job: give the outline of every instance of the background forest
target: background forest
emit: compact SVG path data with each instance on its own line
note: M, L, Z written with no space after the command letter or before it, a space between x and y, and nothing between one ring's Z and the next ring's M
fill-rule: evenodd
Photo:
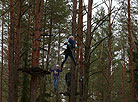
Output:
M0 102L138 102L138 0L0 0L0 37L1 41L0 54ZM76 67L69 58L65 64L63 70L60 74L57 92L55 93L53 89L52 78L52 74L40 74L42 73L32 74L25 73L19 70L35 68L39 68L43 71L49 71L50 68L54 68L58 64L60 65L64 58L63 53L65 49L64 43L71 35L75 37L75 42L78 47L73 51L78 65ZM69 67L71 70L71 85L70 96L65 96L58 93L66 91L65 76ZM77 91L80 95L74 95Z

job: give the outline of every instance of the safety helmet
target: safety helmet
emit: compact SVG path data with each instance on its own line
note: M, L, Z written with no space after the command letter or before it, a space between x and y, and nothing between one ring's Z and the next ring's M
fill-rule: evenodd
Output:
M70 68L66 69L69 71L70 71Z
M57 67L59 67L58 63L56 66Z
M69 36L69 40L70 39L74 40L74 36Z

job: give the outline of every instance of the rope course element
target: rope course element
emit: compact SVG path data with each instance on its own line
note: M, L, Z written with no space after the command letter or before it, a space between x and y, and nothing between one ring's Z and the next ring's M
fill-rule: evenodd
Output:
M48 71L38 67L34 67L36 68L21 68L17 70L31 75L37 75L38 77L38 75L42 76L47 75L52 73Z

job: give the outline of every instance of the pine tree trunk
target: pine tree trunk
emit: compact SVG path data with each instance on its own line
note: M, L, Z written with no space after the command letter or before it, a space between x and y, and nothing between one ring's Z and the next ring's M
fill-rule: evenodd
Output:
M72 24L72 35L74 36L76 33L76 12L77 4L77 0L73 0L73 11Z
M108 15L109 13L108 20L109 18L108 22L109 20L108 24L109 28L109 32L108 45L108 94L107 98L108 102L111 102L110 96L111 94L111 42L112 38L111 25L111 10L112 4L112 0L109 0Z
M85 50L85 56L83 57L85 57L84 72L84 84L85 82L84 87L84 93L83 98L84 96L84 102L87 102L88 100L88 89L89 75L90 61L90 47L92 38L91 33L91 22L92 12L92 8L93 0L89 0L88 3L88 8L87 23L87 31L86 38L85 47L86 45Z
M72 61L71 66L71 84L70 91L69 102L76 102L75 91L76 93L75 87L76 89L76 83L74 82L76 82L75 78L76 80L75 76L76 78L75 73L76 68L75 66ZM72 26L72 35L75 36L76 32L76 10L77 4L77 0L73 0L73 12L72 23L73 21ZM74 50L73 53L74 55Z
M2 102L3 88L3 64L4 66L3 61L3 43L4 29L4 17L2 15L2 29L1 27L2 31L1 34L2 32L1 37L1 70L0 83L0 102ZM3 14L4 6L4 0L2 2L2 12Z
M78 64L75 71L75 78L77 78L75 79L75 83L77 83L75 87L75 89L77 91L77 84L78 84L78 72L79 72L79 65L81 64L79 63L80 47L79 47L80 46L80 35L79 35L80 33L78 32L78 34L77 34L77 46L78 46L77 51L76 51L76 61L79 65ZM79 26L79 25L78 25ZM79 27L78 28L79 28Z
M21 45L20 41L20 37L21 23L21 12L22 0L20 0L18 1L17 12L17 18L16 25L17 23L16 27L15 40L16 38L15 45L15 74L14 72L15 76L16 88L16 96L18 100L18 82L17 84L18 79L18 75L17 70L19 69L20 57L20 45L21 47L20 43Z
M130 77L131 81L130 85L132 86L130 86L131 92L131 102L136 102L135 90L134 79L134 69L133 60L132 49L133 51L132 44L132 38L131 29L131 25L130 12L130 0L128 0L128 37L129 51L129 64L131 72Z
M39 63L40 51L39 46L40 48L40 41L41 31L42 15L43 5L44 1L42 0L35 0L35 4L34 19L34 34L33 45L32 60L32 67L35 68L39 67ZM36 102L37 94L37 90L38 86L37 81L38 83L37 78L37 76L33 75L31 77L31 87L30 85L31 89L30 102Z
M15 51L14 53L15 38L15 33L14 28L15 30L14 25L14 0L10 0L10 27L9 42L9 49L8 47L9 51L9 57L8 55L9 59L9 91L8 96L9 94L8 98L8 102L17 102L17 97L18 99L17 92L17 82L16 75L17 71L15 67L15 57L14 55Z
M69 102L76 102L76 98L75 95L76 91L75 88L76 84L75 81L76 83L75 78L76 80L75 75L75 66L73 62L71 62L71 84L70 91L70 95L69 99L70 97Z
M80 70L80 78L84 78L83 77L83 68L82 70L83 64L82 65L83 57L82 49L83 35L83 10L82 5L83 7L83 1L81 0L79 0L79 10L78 25L78 43L79 49L77 49L77 54L78 54L77 58L78 60L76 61L80 63L80 67L78 66L77 65L78 68L76 72L76 79L78 79L78 70ZM80 102L83 102L83 98L82 100L83 95L83 79L81 79L82 81L82 83L80 80ZM80 59L79 61L79 57L80 55ZM77 88L76 89L77 91Z

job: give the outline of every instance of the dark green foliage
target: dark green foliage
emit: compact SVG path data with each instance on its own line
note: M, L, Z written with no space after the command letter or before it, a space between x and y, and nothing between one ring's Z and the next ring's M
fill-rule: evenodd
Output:
M48 24L47 27L50 27L49 22L51 18L52 20L52 21L54 28L55 29L59 28L59 26L63 27L67 27L64 25L66 24L69 17L70 12L69 7L69 5L67 1L63 0L48 0L46 4L46 6L44 10L45 10L45 12L48 22L45 22Z
M44 102L51 102L47 100L49 99L48 98L52 97L51 96L51 94L49 93L45 93L45 95ZM40 102L40 95L39 95L36 100L38 102Z
M27 74L24 74L23 77L23 82L22 87L23 85L22 93L21 102L29 102L29 95L30 91L29 93L30 90L29 77Z
M28 17L27 14L22 18L22 22L21 37L22 39L21 40L22 48L20 56L21 60L21 64L20 67L23 68L30 68L31 66L31 61L32 59L31 54L32 50L31 52L32 47L32 43L30 37L31 39L30 35L32 34L31 26L32 25L28 23L28 19L27 21L24 17ZM23 80L22 81L20 84L22 87L21 94L22 94L21 98L21 102L29 102L30 94L30 75L23 73L21 73L19 77Z

